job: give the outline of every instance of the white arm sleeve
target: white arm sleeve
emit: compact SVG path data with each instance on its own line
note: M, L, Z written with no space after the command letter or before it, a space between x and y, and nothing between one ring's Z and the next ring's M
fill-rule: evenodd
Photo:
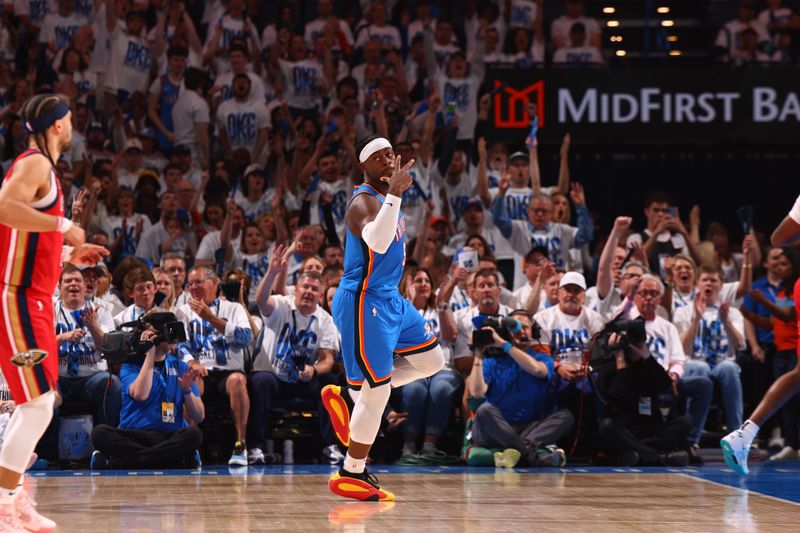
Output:
M800 224L800 195L796 200L793 206L788 215L792 220L798 224Z
M400 208L401 198L391 195L387 195L383 204L375 219L365 225L362 231L362 238L369 248L377 253L382 254L386 252L395 236Z

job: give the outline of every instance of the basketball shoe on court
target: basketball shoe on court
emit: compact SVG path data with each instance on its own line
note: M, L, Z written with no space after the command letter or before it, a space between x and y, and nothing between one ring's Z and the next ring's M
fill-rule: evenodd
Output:
M0 532L5 533L28 533L18 518L14 503L9 504L0 505Z
M27 491L23 489L15 496L14 507L19 522L26 530L31 532L46 533L54 530L57 527L55 522L39 514L35 508L37 504Z
M329 481L329 488L333 493L343 497L364 501L394 501L395 495L379 486L377 478L365 470L364 472L359 474L341 469L331 477Z
M747 460L750 448L750 443L741 428L737 429L721 439L720 444L723 452L723 456L725 463L738 473L746 476L749 472L747 464Z
M322 402L330 418L334 432L337 438L343 446L349 447L349 430L351 402L348 401L349 397L347 393L343 393L341 386L335 385L327 385L322 389L321 394Z

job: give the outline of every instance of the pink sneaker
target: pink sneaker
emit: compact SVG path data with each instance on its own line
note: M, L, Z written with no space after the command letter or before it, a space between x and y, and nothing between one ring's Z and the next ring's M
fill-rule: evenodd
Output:
M27 533L27 531L18 519L14 504L9 504L5 505L0 505L0 533Z
M19 522L26 530L31 532L46 533L52 531L57 527L55 522L39 514L35 509L36 503L26 490L22 489L17 495L14 502L14 509L16 512L16 516Z

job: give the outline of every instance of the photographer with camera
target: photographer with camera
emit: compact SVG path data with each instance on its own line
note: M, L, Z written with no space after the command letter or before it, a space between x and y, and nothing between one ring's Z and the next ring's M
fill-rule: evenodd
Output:
M671 405L676 404L676 400L687 403L687 409L694 426L683 444L692 464L702 464L702 459L699 453L699 443L712 398L713 384L710 379L704 376L684 376L685 354L677 328L671 323L657 314L665 292L665 288L660 278L651 274L644 274L627 296L626 302L632 301L635 306L631 311L631 316L640 316L645 320L646 342L649 350L667 372L673 384L672 390L662 395L662 401Z
M92 470L112 467L133 468L178 468L199 466L199 456L196 451L202 442L202 432L196 427L189 427L186 419L198 425L205 417L203 402L200 398L195 376L187 364L175 356L175 345L165 341L155 327L150 326L139 334L139 341L147 348L143 355L136 355L129 359L121 366L120 375L122 386L122 409L118 428L106 425L98 425L93 429L92 440L95 449L91 460Z
M318 406L324 458L334 464L345 458L338 447L330 419L322 403L320 392L325 385L334 385L339 381L332 372L336 353L339 348L338 333L331 317L319 304L322 294L322 279L319 273L309 271L300 273L293 296L270 295L276 277L286 270L290 253L284 245L277 245L273 251L269 267L256 292L256 302L263 317L265 333L259 354L254 361L251 377L252 405L251 430L255 447L249 450L251 464L264 464L263 447L269 437L269 412L274 401L299 398L313 400Z
M529 313L520 310L511 313L511 320L504 318L487 319L483 322L493 327L482 327L476 334L487 332L492 340L479 341L480 335L476 337L475 358L468 382L468 391L471 397L486 400L477 410L472 429L473 444L480 447L505 449L495 454L495 466L514 467L523 457L525 463L532 466L563 466L567 460L563 451L554 444L570 430L574 422L572 414L566 409L552 411L551 384L555 378L554 363L549 355L535 351L532 345L536 326Z
M594 342L592 357L592 367L598 373L597 384L598 392L606 404L605 417L599 425L598 438L601 450L615 456L615 463L622 466L653 465L686 466L690 461L686 451L672 451L684 443L692 425L689 416L682 416L665 421L662 415L660 397L672 387L673 381L646 344L647 335L643 318L632 321L613 321Z
M218 295L219 279L210 267L200 266L191 269L188 276L188 285L192 300L178 308L177 312L183 314L187 319L186 327L187 341L180 345L181 354L197 377L205 378L198 386L204 398L210 390L218 393L228 400L233 416L237 438L229 465L247 466L246 429L250 405L247 387L248 383L244 363L244 349L253 341L253 333L244 308L239 302L220 299Z
M454 343L454 366L457 371L466 374L471 370L472 354L469 347L475 326L475 320L484 316L509 315L511 309L500 303L500 296L501 288L496 271L489 269L481 269L475 273L470 286L470 293L477 305L471 307L460 309L452 316L449 307L440 307L442 320L442 338L445 343ZM455 324L455 331L450 327L445 327L445 323Z

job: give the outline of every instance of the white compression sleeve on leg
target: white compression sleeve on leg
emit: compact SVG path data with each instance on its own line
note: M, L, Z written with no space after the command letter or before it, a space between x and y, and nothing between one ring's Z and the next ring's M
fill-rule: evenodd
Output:
M350 421L350 440L362 444L372 444L377 436L383 414L391 392L389 385L383 385L373 388L365 381L362 386L358 399L353 409Z
M440 345L428 351L412 355L397 358L393 369L391 383L391 387L399 387L416 380L428 377L436 373L444 367L445 363L443 350Z
M47 428L52 418L56 392L50 391L37 398L17 406L6 429L3 446L0 452L0 467L22 474L24 472L37 443Z
M362 238L369 248L378 253L382 254L386 252L395 236L397 229L397 224L399 215L401 199L392 195L387 195L383 204L378 214L374 220L366 224L362 230Z

